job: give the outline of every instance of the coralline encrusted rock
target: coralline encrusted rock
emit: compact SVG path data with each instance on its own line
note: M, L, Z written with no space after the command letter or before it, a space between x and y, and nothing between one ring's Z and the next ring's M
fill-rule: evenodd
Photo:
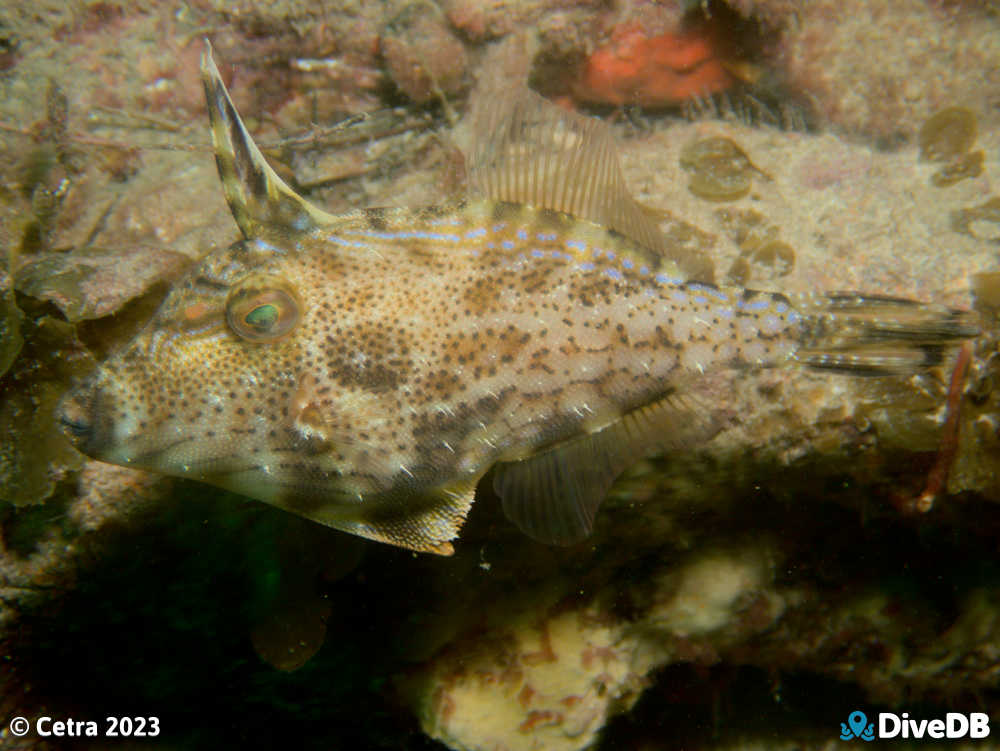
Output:
M389 74L403 93L416 103L426 103L436 98L456 95L465 85L467 61L464 45L451 33L443 17L414 6L410 12L404 11L403 17L393 20L381 42L381 48Z
M37 518L53 514L52 509L41 509L32 517L15 518L6 522L0 542L0 641L4 639L3 630L14 626L21 611L73 588L79 575L110 545L115 544L118 538L113 534L137 525L163 495L170 482L147 473L88 460L79 473L74 497L56 503L64 523L58 526L39 525Z
M356 654L360 679L397 688L430 734L457 749L622 747L608 720L645 697L667 702L655 689L667 669L692 665L697 671L756 669L772 677L809 672L848 693L904 709L913 700L996 708L1000 609L990 568L994 567L999 419L995 338L985 337L976 350L949 491L926 516L906 516L893 503L919 492L940 440L950 366L913 378L859 380L787 369L702 380L700 397L725 406L733 418L711 444L633 468L599 516L596 536L575 550L549 550L511 531L492 506L487 482L452 560L430 560L379 550L361 565L342 599L325 600L333 576L313 553L248 623L223 612L224 641L243 638L242 665L265 661L252 676L265 686L271 666L294 672L284 684L328 712L332 655ZM392 170L370 166L385 144L362 145L351 170L313 176L285 157L282 134L309 131L378 104L377 86L391 74L377 44L389 19L375 3L320 12L312 3L151 9L140 16L107 2L61 15L60 45L22 44L3 106L7 123L0 233L8 247L17 247L42 213L55 212L17 268L46 263L53 252L74 248L62 261L71 265L87 244L108 248L137 263L146 244L194 256L237 237L212 165L197 73L201 34L211 33L238 103L270 157L293 163L300 181L328 184L335 211L371 202L435 200L443 164L429 148L421 161L394 150ZM777 291L864 290L968 307L969 273L996 268L997 122L981 116L982 174L939 189L912 142L890 153L830 132L803 134L711 120L693 123L658 120L641 132L619 123L627 180L642 203L671 212L665 228L676 242L708 249L720 271L737 268L747 284ZM734 2L730 5L782 27L779 64L835 125L888 140L916 131L933 108L990 90L993 21L968 4L851 4L872 11L830 25L830 3ZM0 644L17 639L20 610L57 602L109 551L142 547L140 519L171 483L88 461L42 467L44 505L2 509ZM628 22L627 7L588 23L608 9L580 4L444 2L447 25L434 29L466 47L469 74L479 73L474 45L539 22L542 54L566 59L591 53L603 22ZM755 167L749 188L710 202L690 190L680 157L687 144L729 138ZM38 144L46 75L60 69L69 115L62 146ZM190 676L175 697L196 697L203 686L202 652L171 654ZM12 177L29 151L38 188L28 192ZM902 28L940 31L911 55ZM10 274L0 271L8 323L16 318ZM107 347L112 321L96 321L87 331ZM60 373L43 397L49 411L68 377ZM31 395L5 400L31 417ZM183 601L191 586L180 578L169 598ZM732 747L703 731L700 746ZM132 603L111 597L127 624ZM84 298L95 312L110 311L99 296ZM285 701L285 717L301 718L299 703ZM778 720L759 746L776 747ZM369 620L388 601L394 619ZM336 746L345 728L323 724ZM316 137L315 154L339 150ZM825 724L816 731L826 742L836 729ZM260 712L250 700L234 713ZM386 656L400 649L404 666ZM961 65L946 60L953 45ZM60 669L50 686L67 683Z
M780 42L771 61L782 78L815 106L823 122L854 133L867 135L892 144L913 136L926 118L943 107L960 103L988 117L995 128L996 118L987 105L1000 94L1000 42L995 11L980 3L943 3L924 0L900 0L892 2L873 0L790 2L786 0L729 0L729 4L748 17L757 18L775 30Z
M35 298L51 302L58 307L70 322L101 318L116 312L126 303L144 294L155 284L167 284L179 275L190 263L190 259L179 253L158 248L140 247L117 251L111 251L89 248L63 253L52 253L36 256L18 268L15 278L15 284L18 291Z
M538 749L565 751L590 747L610 716L630 709L658 667L676 660L713 659L726 644L767 628L783 611L782 597L773 591L772 549L764 544L699 554L654 572L633 604L633 617L625 619L606 610L616 593L610 588L585 599L574 598L571 591L560 601L527 603L521 595L493 604L491 611L504 620L451 642L431 663L405 680L426 732L451 747L465 751L505 748L511 751ZM752 621L745 617L751 608L756 612Z

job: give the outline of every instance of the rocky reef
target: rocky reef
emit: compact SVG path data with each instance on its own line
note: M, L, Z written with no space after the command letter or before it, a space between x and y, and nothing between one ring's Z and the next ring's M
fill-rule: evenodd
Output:
M206 1L183 6L105 2L6 4L0 12L0 436L0 746L55 750L65 739L12 735L7 717L159 716L162 733L142 745L166 748L280 743L311 748L517 749L828 748L853 710L935 718L949 711L998 713L1000 657L1000 382L997 332L1000 224L1000 20L989 4L922 0L642 2L616 6L561 2L225 3ZM932 372L910 377L862 379L785 369L704 378L695 388L730 416L712 442L634 466L617 482L589 541L570 548L549 548L524 537L505 520L486 480L452 558L427 557L359 541L237 496L87 460L71 449L52 416L64 389L143 325L188 262L237 237L215 173L197 68L203 37L212 41L237 104L277 171L329 210L433 204L463 191L463 116L488 77L527 81L547 96L614 122L628 184L675 244L708 249L718 282L775 291L861 290L978 310L984 334Z

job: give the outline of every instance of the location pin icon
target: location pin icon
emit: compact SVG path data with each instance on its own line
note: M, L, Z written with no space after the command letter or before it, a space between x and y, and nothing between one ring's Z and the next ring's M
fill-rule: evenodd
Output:
M867 717L862 711L854 711L849 716L848 723L856 738L860 738L865 730L867 723Z

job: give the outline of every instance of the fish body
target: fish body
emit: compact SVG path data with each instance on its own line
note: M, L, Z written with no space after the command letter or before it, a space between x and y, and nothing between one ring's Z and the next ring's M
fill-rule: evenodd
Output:
M685 394L693 381L709 371L799 362L814 367L880 374L915 369L939 362L944 344L975 333L964 314L893 299L815 295L789 297L688 281L681 268L696 268L698 260L663 257L654 227L625 191L603 130L565 114L552 114L533 98L484 117L490 135L474 161L473 173L486 197L425 209L369 209L332 217L302 200L267 167L238 117L209 56L205 58L205 81L223 187L245 239L210 254L177 284L146 329L66 398L62 422L81 450L99 459L214 483L355 534L417 550L448 554L484 473L496 466L494 481L508 515L526 532L546 542L571 543L589 534L597 507L614 478L637 458L707 440L720 428L712 414Z

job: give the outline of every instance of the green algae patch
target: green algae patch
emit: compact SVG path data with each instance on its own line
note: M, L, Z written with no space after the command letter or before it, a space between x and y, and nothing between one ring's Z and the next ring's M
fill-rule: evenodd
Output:
M977 206L961 209L951 212L950 221L952 230L958 233L967 235L976 239L1000 243L1000 196L995 196Z
M714 137L698 140L684 148L680 156L680 165L691 174L688 186L690 193L705 200L723 202L736 200L746 195L750 191L754 167L742 149L730 139L722 137Z
M52 495L59 481L82 466L83 459L60 430L57 410L64 392L72 380L90 371L94 366L94 359L80 343L72 325L47 314L24 324L24 346L20 355L0 381L0 432L5 438L0 447L0 498L16 505L40 504Z
M15 302L12 290L4 286L4 282L9 280L5 274L0 279L0 378L8 371L16 359L23 345L23 338L21 334L23 315Z
M983 174L985 154L981 149L973 152L962 155L944 166L931 177L931 183L936 187L948 187L964 179L979 177Z
M779 238L780 231L778 227L768 223L765 216L751 209L722 208L715 212L715 217L726 233L740 249L740 254L735 260L727 273L727 280L732 284L743 286L754 282L771 281L789 274L795 268L796 254L792 246Z
M982 174L985 156L982 151L969 152L977 137L977 123L975 115L972 111L962 107L949 107L936 113L925 122L919 134L920 160L929 162L944 163L942 167L931 176L931 184L940 188L946 188L964 179L978 177Z
M966 153L975 142L977 134L977 124L975 114L969 109L962 107L950 107L939 111L930 117L921 128L919 136L921 159L933 162L948 162Z
M1000 318L1000 272L980 272L971 276L971 289L974 301L974 307L985 316L995 319Z

